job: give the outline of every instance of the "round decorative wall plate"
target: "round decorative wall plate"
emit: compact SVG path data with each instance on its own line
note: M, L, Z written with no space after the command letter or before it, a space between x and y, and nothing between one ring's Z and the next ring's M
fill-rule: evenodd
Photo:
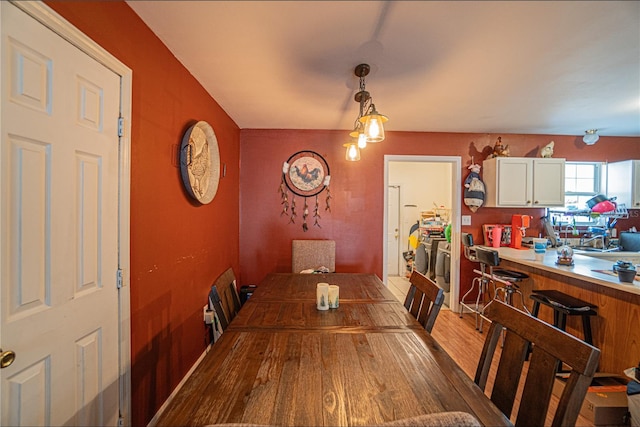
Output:
M180 151L180 164L183 183L189 195L201 203L206 204L210 203L215 196L219 182L220 160L217 139L211 126L206 121L199 121L188 129L183 138Z
M310 151L301 151L292 155L287 162L289 166L288 172L283 172L285 182L290 191L299 196L306 197L315 196L324 190L325 186L325 177L329 175L329 167L325 159L317 153Z

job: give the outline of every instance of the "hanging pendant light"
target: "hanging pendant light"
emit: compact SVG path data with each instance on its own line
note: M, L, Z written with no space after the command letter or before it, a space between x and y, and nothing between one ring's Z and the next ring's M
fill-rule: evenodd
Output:
M358 145L357 141L353 140L352 141L343 145L346 149L345 158L348 161L359 161L361 158L360 149Z
M354 74L359 77L359 91L354 95L354 100L359 103L359 112L354 130L350 135L355 137L354 133L357 132L360 148L364 148L367 143L376 143L385 140L384 125L389 119L377 111L370 94L366 89L365 78L370 72L370 66L367 64L360 64L354 69ZM366 142L361 140L360 138L366 138Z

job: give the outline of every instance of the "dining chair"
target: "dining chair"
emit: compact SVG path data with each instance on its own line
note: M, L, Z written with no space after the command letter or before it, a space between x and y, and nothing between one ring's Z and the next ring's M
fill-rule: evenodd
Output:
M209 309L213 308L218 319L219 320L222 331L226 330L228 326L229 321L226 315L222 306L221 299L216 285L212 285L209 294Z
M232 268L229 268L219 276L215 281L210 295L213 299L213 305L224 331L228 324L237 314L241 306L239 297L236 286L236 279Z
M597 367L600 354L599 349L526 313L500 301L495 300L485 311L485 316L492 322L486 337L474 381L484 391L486 386L493 358L503 330L505 330L504 341L490 397L493 402L507 417L511 417L521 375L526 376L515 423L516 426L527 425L544 425L547 413L558 366L562 362L570 368L568 380L562 392L552 422L553 426L575 425L580 409ZM533 349L526 374L522 372L530 342Z
M299 273L306 270L315 270L321 267L325 267L330 272L335 272L335 240L292 240L292 273Z
M443 289L439 288L435 282L419 272L414 270L410 277L410 287L407 293L404 304L405 308L420 322L429 333L431 332L444 300L444 293Z

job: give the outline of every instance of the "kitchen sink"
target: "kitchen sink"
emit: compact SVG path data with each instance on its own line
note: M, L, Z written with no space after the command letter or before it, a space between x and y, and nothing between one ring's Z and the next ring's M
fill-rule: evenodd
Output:
M576 246L571 248L575 251L595 252L600 253L607 253L618 252L621 250L617 247L604 249L602 248L597 248L590 246Z
M640 264L640 252L624 251L614 251L604 252L600 249L591 248L591 250L585 250L574 248L574 254L582 255L607 261L615 262L619 260L629 261L636 265Z

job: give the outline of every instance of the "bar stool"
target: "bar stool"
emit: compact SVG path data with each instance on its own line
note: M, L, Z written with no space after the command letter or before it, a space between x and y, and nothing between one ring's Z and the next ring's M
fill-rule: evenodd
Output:
M519 289L517 283L530 277L526 274L517 271L498 269L494 271L494 275L501 279L505 280L503 286L496 289L496 297L499 292L503 292L503 301L508 304L514 306L513 301L513 296L518 294L523 310L529 314L531 314L525 304L523 294Z
M531 314L534 318L538 316L541 303L553 309L553 326L565 332L567 316L581 316L583 327L584 341L593 345L592 333L590 321L590 316L597 316L597 306L586 302L556 290L533 290L529 298L534 301ZM562 372L562 366L558 365L558 371ZM528 359L531 348L527 352L527 359Z
M460 310L459 317L462 318L464 308L474 313L476 325L474 329L479 330L480 326L480 321L479 316L482 311L482 307L485 303L484 302L485 298L488 294L488 288L490 284L490 279L486 274L485 264L481 263L474 253L470 250L474 246L473 237L470 233L462 233L461 238L464 249L463 254L470 262L479 263L480 271L480 275L473 278L471 287L462 297L460 303ZM477 290L477 295L474 305L466 304L466 298L475 290Z
M500 283L503 285L495 289L494 298L483 308L483 312L494 300L499 299L499 293L502 292L503 296L502 300L506 303L513 306L513 295L519 295L524 312L530 313L524 302L523 294L515 283L530 278L527 274L512 270L502 269L495 269L500 263L498 251L484 248L476 248L476 256L479 260L481 264L485 264L489 270L489 276L492 283ZM481 312L480 319L480 326L479 330L482 334L482 328L483 320L487 320Z
M567 316L581 316L583 325L584 341L593 345L590 317L597 315L597 306L555 290L533 290L530 298L534 301L531 315L538 318L540 304L553 308L554 321L553 325L557 328L566 331L566 324Z

